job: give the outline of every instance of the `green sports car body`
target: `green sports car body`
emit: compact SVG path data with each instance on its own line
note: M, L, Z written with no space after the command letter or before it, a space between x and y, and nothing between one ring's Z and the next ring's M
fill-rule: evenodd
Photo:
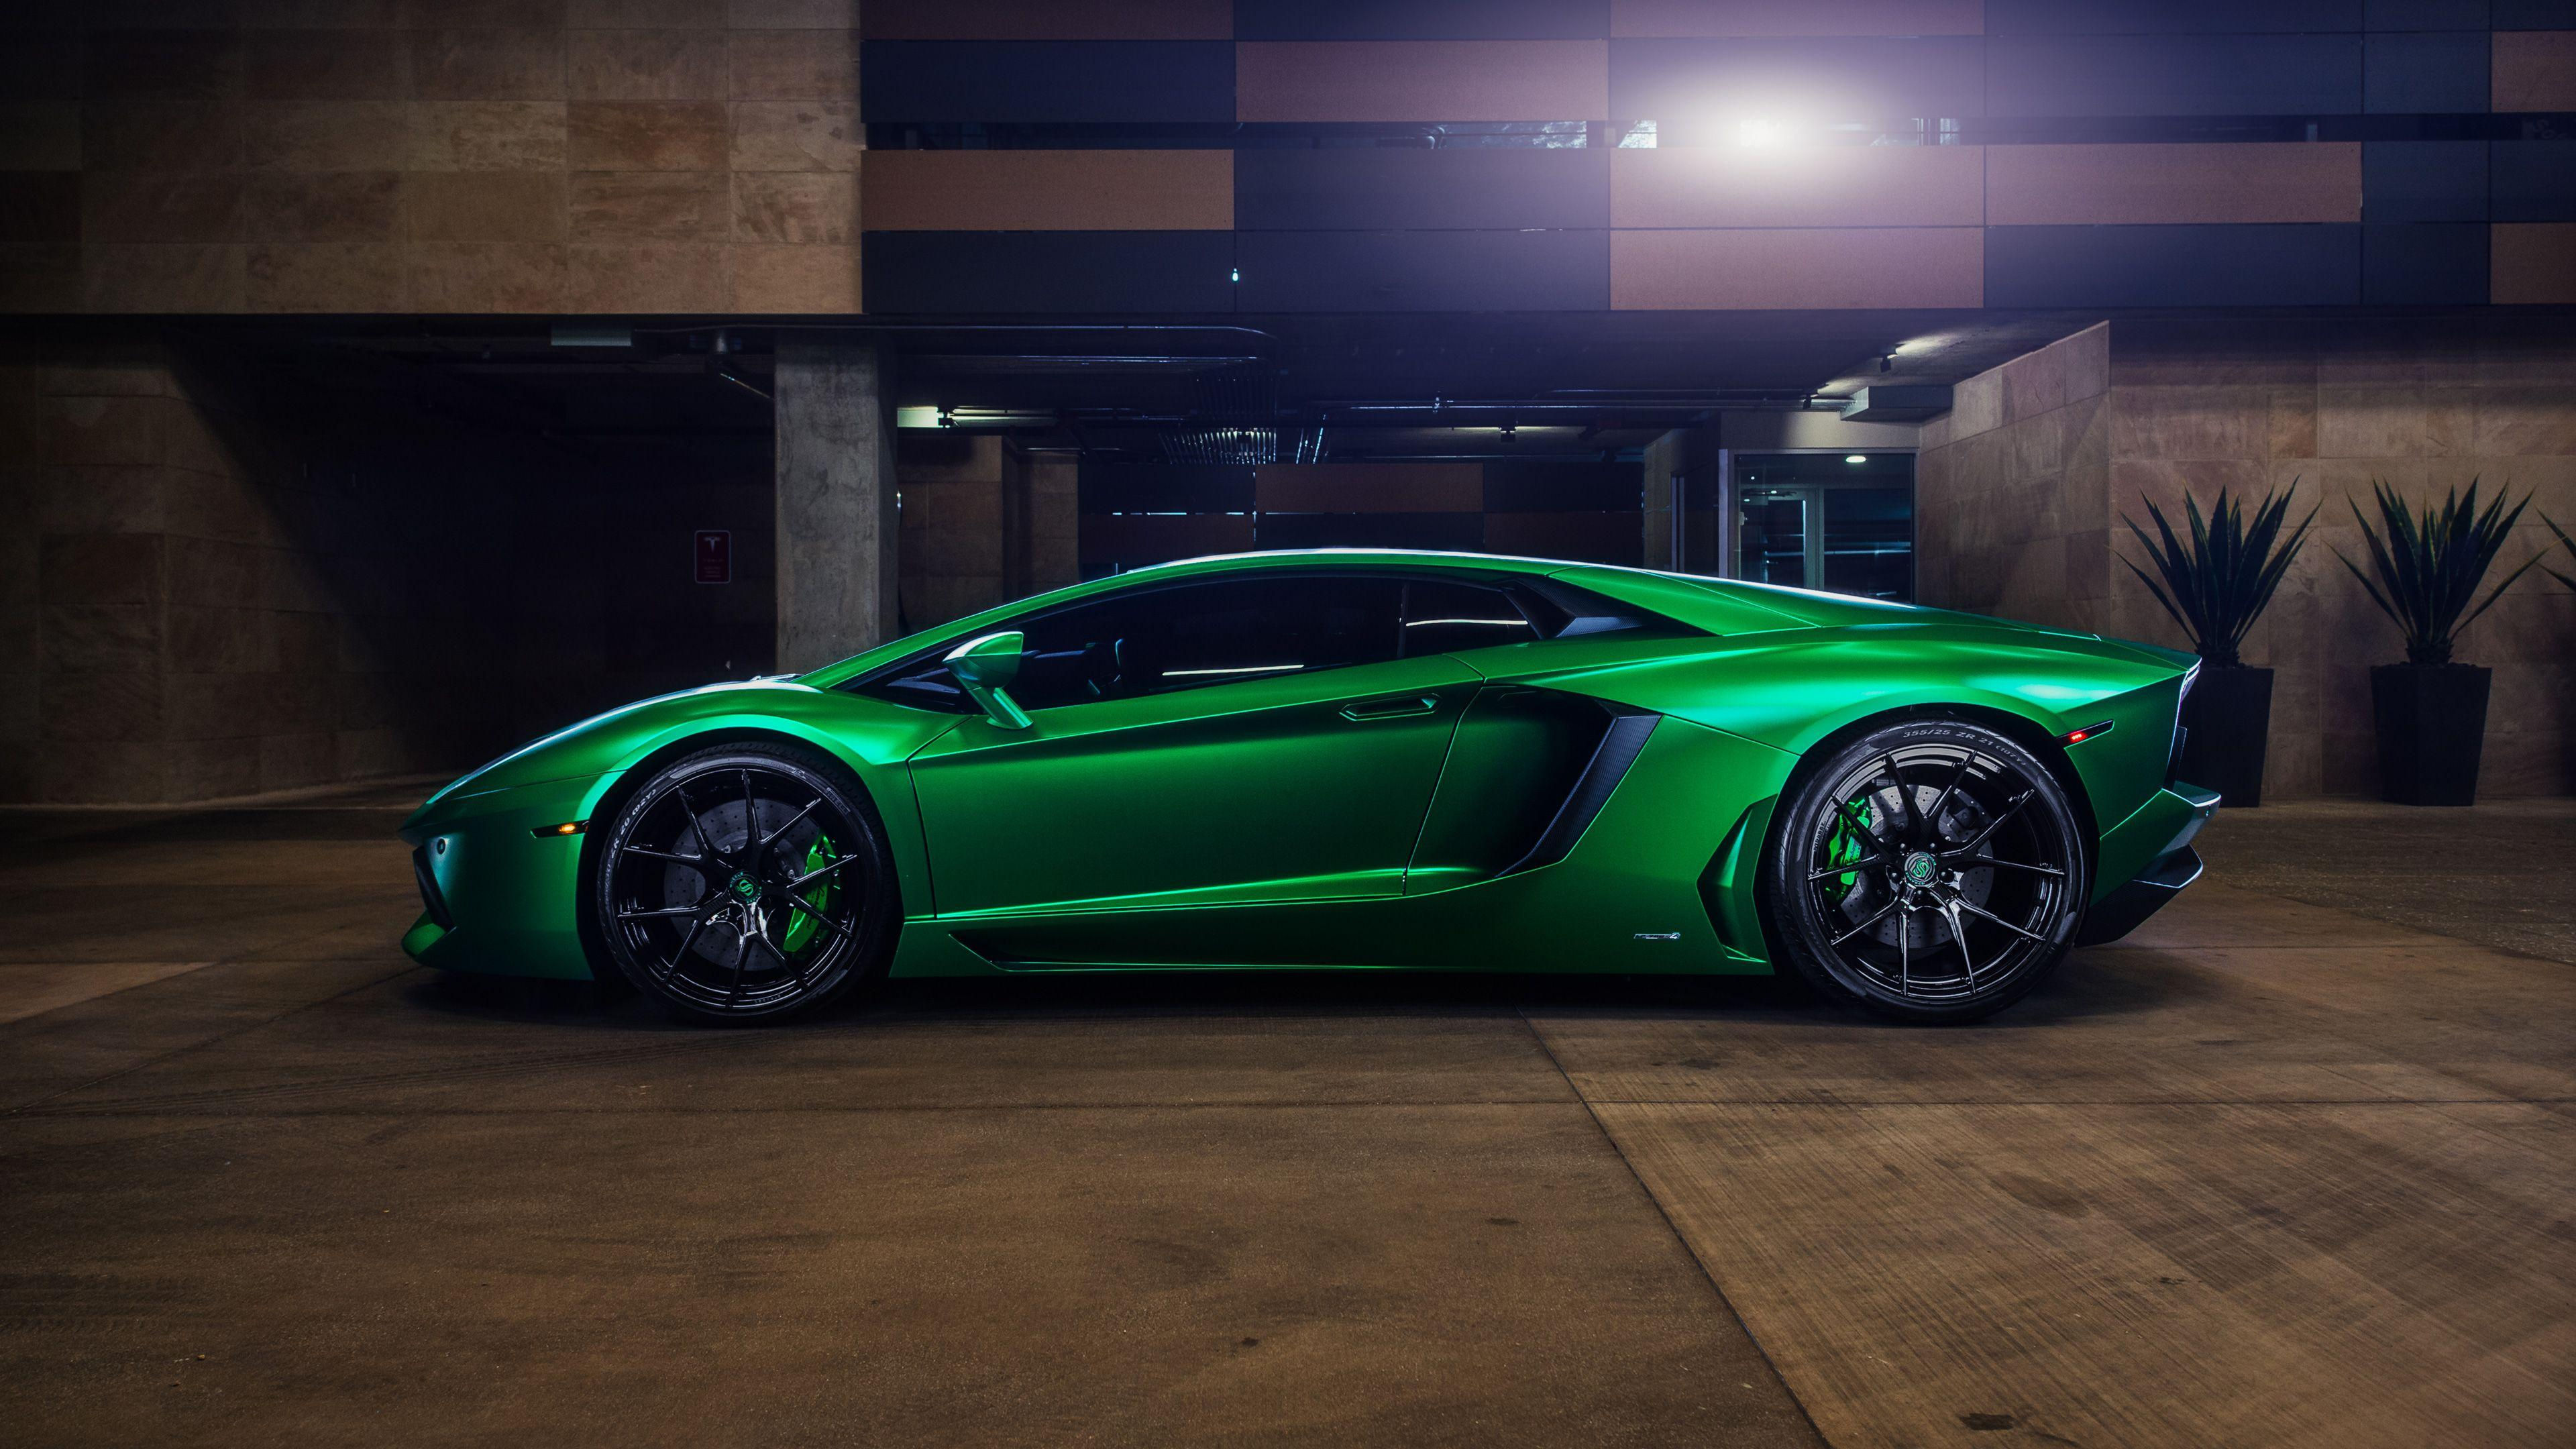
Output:
M1084 583L950 623L801 676L716 684L615 709L520 748L441 789L405 823L426 908L403 948L435 968L557 978L607 977L619 962L650 987L663 957L742 975L863 933L824 893L885 918L859 975L928 976L1142 968L1405 968L1633 973L1769 973L1787 934L1761 882L1766 858L1794 856L1782 901L1812 878L1831 941L1847 919L1908 985L1954 934L1967 988L1981 981L1978 954L2119 936L2198 873L2188 841L2216 802L2170 775L2193 657L2161 648L1941 611L1630 568L1456 554L1319 550L1192 560ZM725 748L804 761L774 792L736 762L679 789L684 804L649 842L633 801L657 770ZM1781 819L1801 780L1885 736L1810 825ZM824 775L851 793L829 830L793 820L799 781ZM2007 861L2000 842L2035 829L2037 794L2068 820ZM868 832L883 860L873 887L836 868ZM645 884L614 885L622 850L637 855ZM967 657L999 656L981 683Z

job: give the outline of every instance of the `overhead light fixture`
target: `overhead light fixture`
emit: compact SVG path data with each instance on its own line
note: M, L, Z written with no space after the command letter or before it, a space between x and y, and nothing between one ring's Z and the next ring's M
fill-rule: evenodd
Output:
M897 429L926 429L941 426L940 409L934 406L898 406L895 411Z
M1858 465L1866 463L1868 457L1863 454L1850 454L1843 459L1848 465Z
M1785 139L1785 128L1775 121L1756 118L1748 118L1740 121L1738 128L1739 145L1758 148L1780 145Z

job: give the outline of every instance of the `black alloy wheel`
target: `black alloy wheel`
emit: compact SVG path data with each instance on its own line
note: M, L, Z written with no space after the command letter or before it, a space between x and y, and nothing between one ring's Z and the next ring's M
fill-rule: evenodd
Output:
M743 1024L780 1019L827 1002L877 972L889 954L899 910L880 823L861 792L838 767L817 755L786 747L714 747L670 763L629 796L600 841L593 863L598 934L619 973L682 1018Z
M1929 719L1882 728L1836 751L1788 797L1764 872L1764 903L1791 964L1827 997L1896 1019L1929 1024L1979 1020L2021 998L2043 981L2068 951L2089 893L2090 863L2083 829L2058 779L2030 752L1994 730L1960 721Z

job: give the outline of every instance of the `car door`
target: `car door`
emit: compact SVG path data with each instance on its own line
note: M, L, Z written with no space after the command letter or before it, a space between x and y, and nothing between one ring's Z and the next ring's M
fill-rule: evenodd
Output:
M930 853L937 912L1104 909L1398 894L1456 721L1479 676L1447 654L1405 657L1398 580L1269 570L1122 592L1020 621L1026 641L1015 695L1033 722L1020 730L971 716L915 756L911 767Z

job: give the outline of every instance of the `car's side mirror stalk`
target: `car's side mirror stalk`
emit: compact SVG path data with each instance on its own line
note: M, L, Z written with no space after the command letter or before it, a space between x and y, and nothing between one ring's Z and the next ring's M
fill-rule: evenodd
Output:
M1031 726L1031 718L1006 691L1019 672L1025 636L1016 630L985 635L965 642L945 656L945 663L956 681L996 727L1022 730Z

